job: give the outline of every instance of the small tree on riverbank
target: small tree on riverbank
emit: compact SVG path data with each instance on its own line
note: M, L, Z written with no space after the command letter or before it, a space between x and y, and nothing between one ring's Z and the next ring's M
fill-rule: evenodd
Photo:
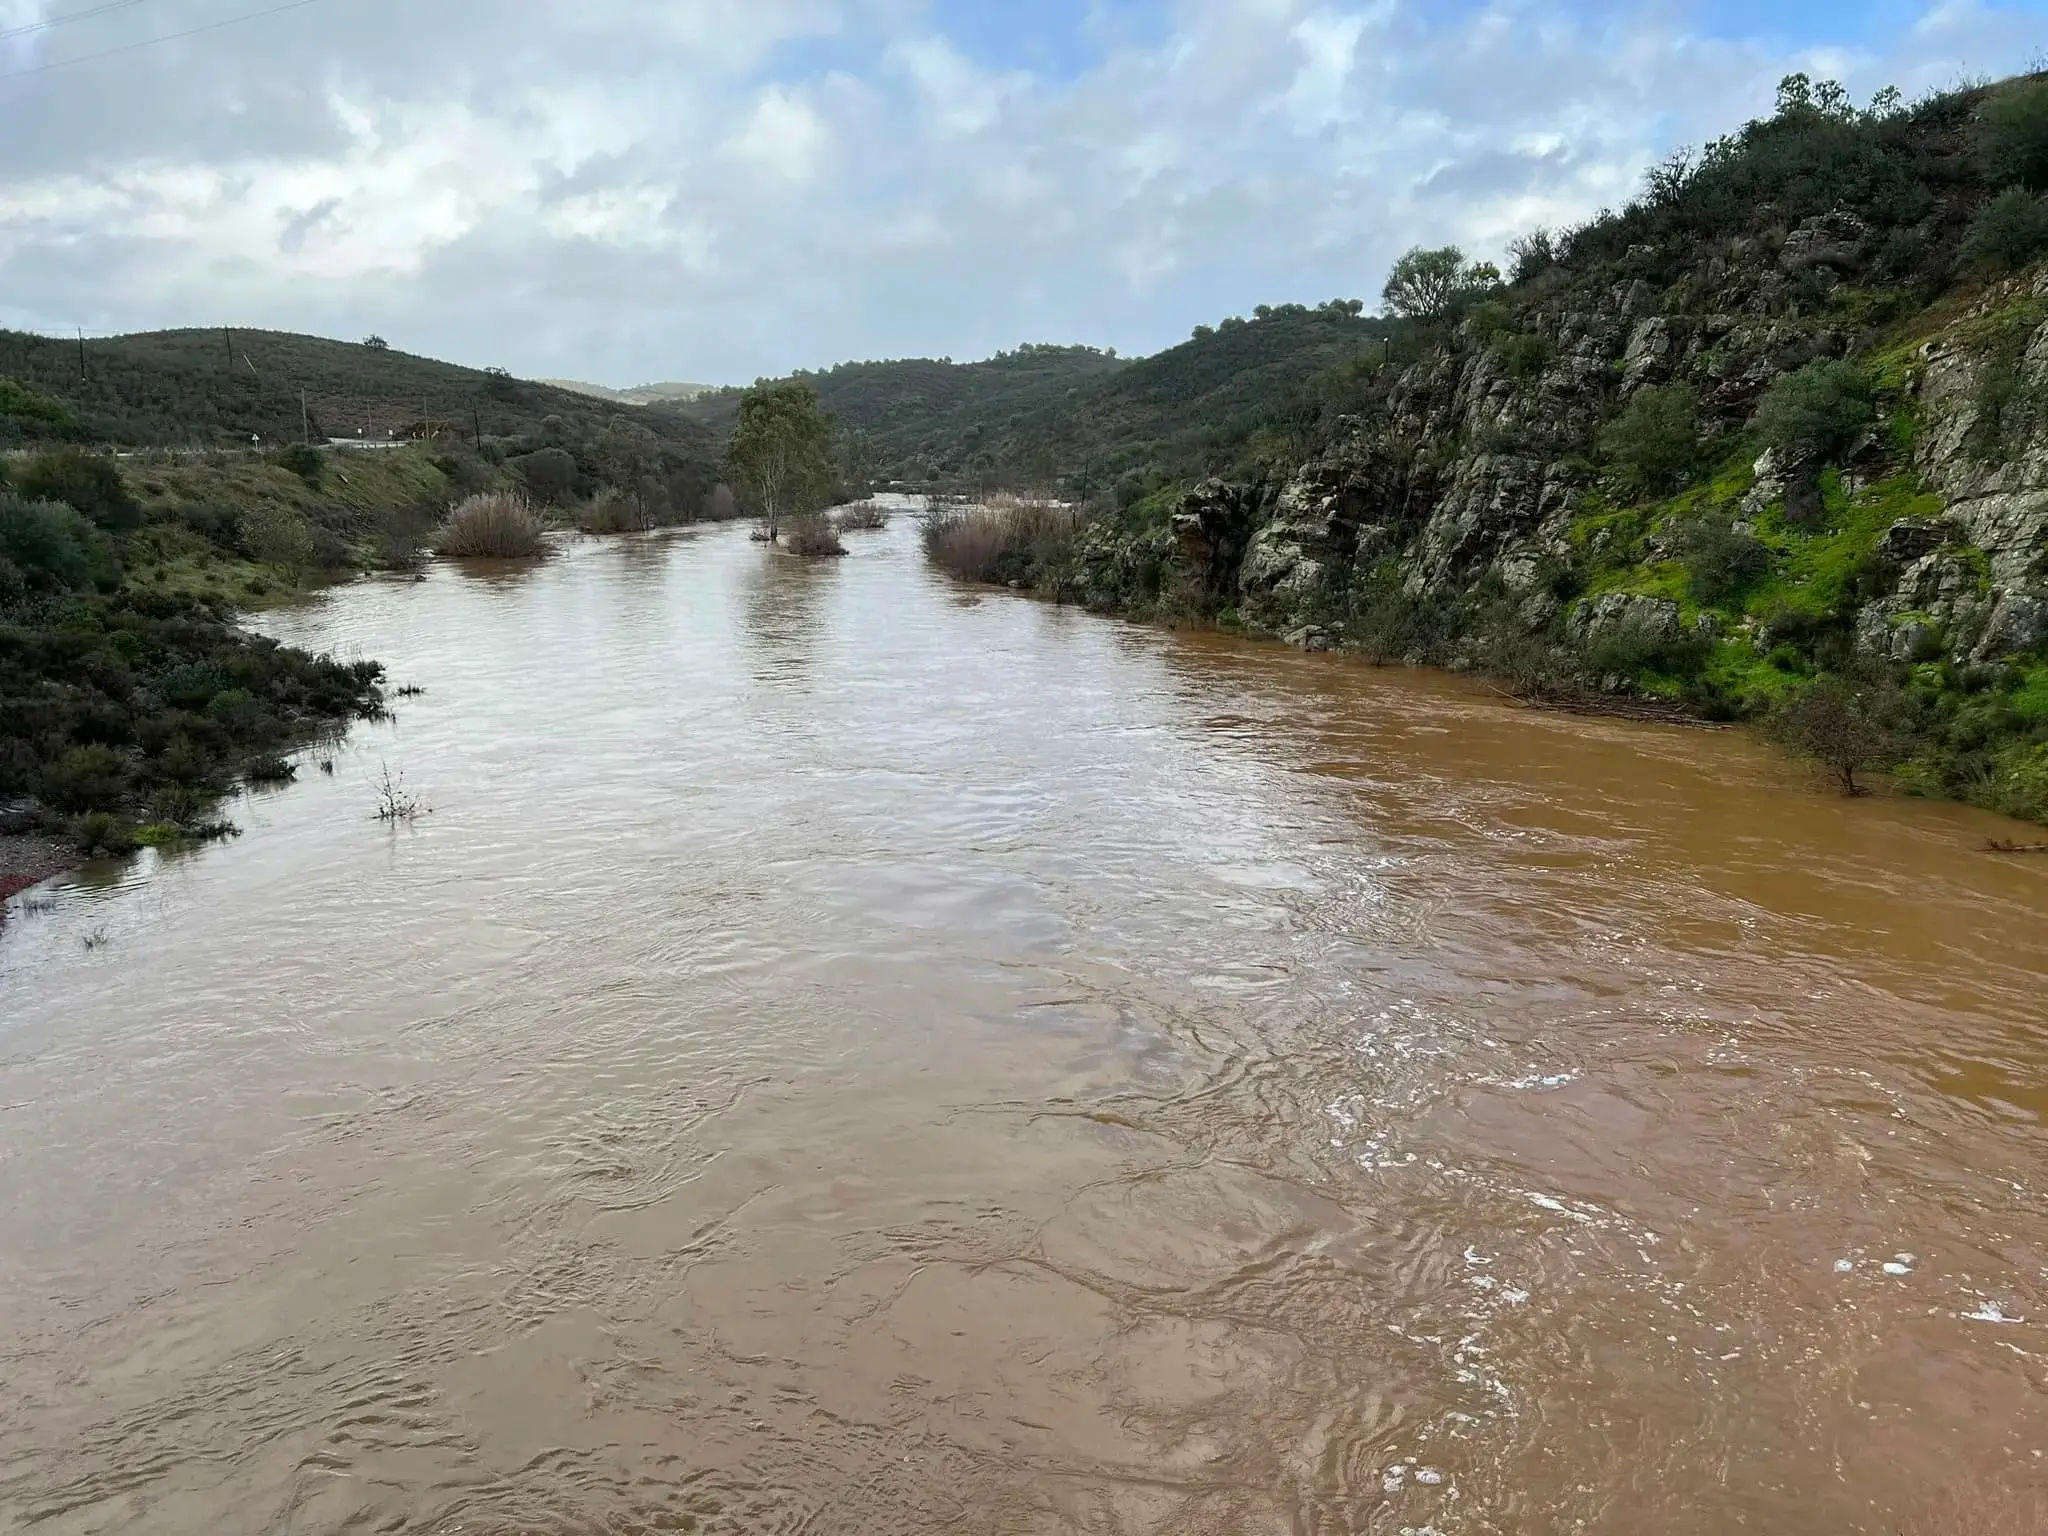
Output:
M800 380L757 385L745 393L727 455L731 478L763 521L766 537L773 542L784 519L820 510L829 502L836 474L832 420L822 411L815 389Z
M1900 689L1887 677L1844 677L1824 674L1781 707L1768 723L1771 732L1784 746L1823 765L1837 781L1846 795L1858 796L1868 792L1857 776L1869 768L1881 767L1898 760L1903 739L1898 717L1903 700Z

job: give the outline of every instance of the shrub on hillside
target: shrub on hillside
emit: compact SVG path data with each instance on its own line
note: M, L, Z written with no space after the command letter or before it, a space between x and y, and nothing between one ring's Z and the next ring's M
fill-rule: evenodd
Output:
M1624 411L1601 431L1598 442L1601 453L1618 466L1638 489L1653 494L1664 493L1682 481L1698 455L1698 404L1692 391L1679 385L1639 391Z
M14 475L17 489L24 498L60 501L76 509L101 528L116 532L138 527L144 518L140 503L127 491L114 460L73 449L36 455Z
M1847 362L1821 360L1781 377L1770 387L1759 406L1754 422L1766 442L1791 462L1824 461L1848 446L1875 419L1874 389L1863 373Z
M223 551L234 553L244 552L241 540L241 513L232 506L211 502L185 502L175 506L171 513L175 521Z
M316 550L315 531L305 516L292 507L264 501L250 508L240 518L239 528L242 545L253 560L279 568L294 581L315 562Z
M125 801L133 778L129 758L112 748L96 744L75 746L44 767L36 786L39 798L56 811L68 815L118 808Z
M317 448L309 444L302 443L291 445L279 451L274 459L277 464L302 480L310 487L317 488L320 483L325 464L325 455Z
M110 541L78 511L68 505L52 500L30 500L8 492L0 492L0 559L19 570L26 588L75 590L91 587L110 589L119 584L121 572Z
M12 378L0 378L0 441L16 441L22 438L76 438L85 436L84 428L68 405Z
M1556 266L1558 259L1556 239L1548 228L1540 228L1510 241L1508 248L1511 264L1510 281L1517 285L1529 282Z
M1980 158L1987 178L1996 186L2016 185L2038 191L2048 191L2048 81L2032 80L2011 84L1988 98L1976 114Z
M435 544L440 555L457 557L524 558L544 552L543 523L528 501L511 493L495 492L475 495L462 502L450 514Z
M812 513L791 519L785 524L782 535L782 544L790 553L806 557L824 557L844 555L847 550L833 522L822 513Z
M565 501L575 492L578 476L576 460L567 450L556 447L547 447L508 460L508 466L517 473L533 496L551 502Z
M1680 530L1677 544L1694 600L1707 607L1721 607L1739 598L1767 572L1770 561L1768 549L1750 533L1737 528L1727 514L1709 514L1693 519Z
M1984 205L1970 226L1960 251L1965 264L1991 274L2021 268L2048 251L2048 202L2018 186L2011 186Z

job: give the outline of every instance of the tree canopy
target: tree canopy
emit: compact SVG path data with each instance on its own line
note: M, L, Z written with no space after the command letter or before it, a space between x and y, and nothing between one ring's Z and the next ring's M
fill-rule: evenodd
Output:
M1492 263L1468 263L1463 251L1455 245L1435 249L1413 248L1396 262L1381 293L1389 314L1426 323L1439 323L1447 319L1466 302L1501 285L1500 272Z
M822 409L816 389L803 379L760 383L744 393L726 457L731 475L751 508L762 517L772 540L783 518L812 511L828 504L836 477L833 422Z

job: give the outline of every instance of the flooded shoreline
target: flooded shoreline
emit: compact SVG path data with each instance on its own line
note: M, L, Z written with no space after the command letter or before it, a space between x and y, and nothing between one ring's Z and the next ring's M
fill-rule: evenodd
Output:
M426 694L351 736L334 773L247 803L241 841L70 883L0 934L0 1358L17 1393L0 1415L0 1531L269 1529L1213 1531L1893 1529L1953 1480L2028 1488L2048 1439L2040 1393L2048 1224L2035 1177L2048 1101L2048 867L1975 851L2008 823L1947 804L1837 801L1746 737L1511 710L1461 680L1119 624L933 578L901 526L822 566L771 557L734 528L578 543L546 566L349 587L263 621L281 640L387 662ZM411 828L375 824L368 786L388 764L433 808Z

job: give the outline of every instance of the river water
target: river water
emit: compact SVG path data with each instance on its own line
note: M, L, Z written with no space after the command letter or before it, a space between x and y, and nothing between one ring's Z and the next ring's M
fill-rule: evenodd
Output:
M239 842L71 879L14 907L0 944L0 1531L77 1532L1228 1533L1894 1531L1948 1487L2032 1487L2048 1445L2048 864L1975 851L2009 826L1955 807L1832 798L1743 738L1521 712L1461 681L1123 625L935 578L903 517L838 563L799 563L724 529L574 543L544 565L355 584L265 622L295 643L388 659L395 681L425 688L285 789L238 804ZM376 822L372 783L388 765L432 808L409 827Z

